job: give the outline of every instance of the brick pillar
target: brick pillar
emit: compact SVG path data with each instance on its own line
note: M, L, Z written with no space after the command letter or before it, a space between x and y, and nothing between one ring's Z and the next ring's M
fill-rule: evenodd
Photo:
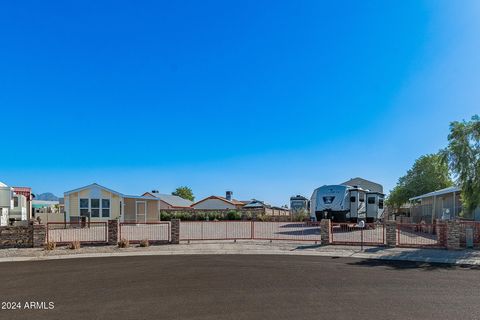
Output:
M179 244L180 238L180 219L171 219L171 244Z
M45 245L46 239L46 232L47 232L45 224L33 224L31 225L32 239L32 246L35 248L43 247Z
M435 223L435 233L437 237L438 241L438 244L443 247L447 247L447 230L446 223L438 219L437 219Z
M448 221L446 222L447 228L447 249L456 250L461 249L460 246L460 233L461 229L460 227L460 223L456 221Z
M108 244L111 245L117 245L119 238L118 240L119 234L119 221L116 219L112 219L114 220L108 220Z
M323 245L327 244L331 244L331 220L329 219L322 219L320 223L320 227L321 243Z
M395 221L386 221L385 224L385 242L386 246L395 247L397 243L397 225Z

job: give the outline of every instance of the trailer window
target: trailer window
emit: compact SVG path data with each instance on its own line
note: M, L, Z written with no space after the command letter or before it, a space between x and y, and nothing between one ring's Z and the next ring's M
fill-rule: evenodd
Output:
M378 204L379 209L383 209L384 205L384 200L383 199L379 199L379 206Z
M325 196L327 197L323 197L323 200L325 204L332 204L332 203L335 198L334 196Z
M356 197L355 196L351 196L350 198L350 202L355 202L356 201Z
M375 204L375 197L368 197L368 204Z
M359 202L364 202L365 200L365 195L363 194L359 194Z

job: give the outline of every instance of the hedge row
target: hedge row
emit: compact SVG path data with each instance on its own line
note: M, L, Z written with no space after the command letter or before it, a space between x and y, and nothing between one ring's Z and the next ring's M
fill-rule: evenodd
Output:
M274 221L279 219L279 217L268 216L261 212L254 212L234 210L227 211L211 211L207 212L175 211L160 211L160 217L162 221L168 221L172 219L179 219L185 221L211 221L234 220L246 220L269 221ZM286 216L281 217L286 220L290 221L291 219L295 221L304 221L308 219L308 216L303 214L299 214L292 217Z

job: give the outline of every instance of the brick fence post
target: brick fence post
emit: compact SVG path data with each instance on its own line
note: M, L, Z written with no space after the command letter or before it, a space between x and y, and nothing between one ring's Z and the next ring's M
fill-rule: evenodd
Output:
M447 230L447 240L446 238L447 245L447 249L452 250L457 250L461 249L460 246L460 230L461 232L460 223L457 221L448 221L446 222Z
M32 239L32 246L35 248L43 247L45 245L46 239L46 232L47 234L46 225L44 224L33 224L31 225Z
M322 245L331 244L331 220L329 219L322 219L320 222L320 229L321 243Z
M386 221L385 224L385 241L386 246L393 247L397 246L397 225L395 221Z
M180 219L171 219L171 244L179 244L180 238Z
M107 240L109 245L117 245L118 241L119 233L119 223L118 219L114 219L112 220L108 220L108 240Z
M441 220L437 219L436 218L435 225L435 234L437 235L438 243L441 247L447 247L447 228L446 223Z

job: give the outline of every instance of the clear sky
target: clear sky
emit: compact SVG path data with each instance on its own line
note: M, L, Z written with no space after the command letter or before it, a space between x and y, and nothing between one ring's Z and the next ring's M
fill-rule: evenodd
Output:
M189 185L198 198L231 190L238 199L258 198L277 205L287 204L292 194L310 195L315 187L342 182L357 175L382 183L388 191L420 155L437 151L446 145L449 122L469 118L480 111L480 1L404 1L94 1L1 1L0 6L0 111L1 131L0 180L10 185L32 186L35 192L51 192L60 195L65 191L95 182L124 193L137 194L153 189L168 193L180 185Z

